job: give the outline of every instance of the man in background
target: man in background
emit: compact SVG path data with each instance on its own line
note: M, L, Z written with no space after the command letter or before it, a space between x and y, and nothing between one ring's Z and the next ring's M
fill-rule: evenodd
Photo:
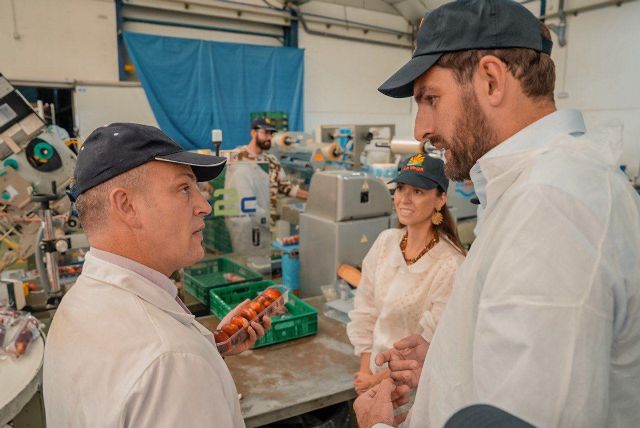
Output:
M277 195L279 194L305 200L308 198L308 192L298 186L292 185L286 173L277 158L271 154L267 153L271 146L272 137L276 129L271 123L269 119L264 117L259 117L252 122L251 129L251 140L248 145L237 148L232 159L237 160L250 160L269 163L269 183L271 211L271 219L274 224L277 219Z

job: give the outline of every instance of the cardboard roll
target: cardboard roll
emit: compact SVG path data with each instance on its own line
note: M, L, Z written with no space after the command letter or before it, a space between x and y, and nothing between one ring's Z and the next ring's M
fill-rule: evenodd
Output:
M361 273L358 269L351 265L347 264L341 264L337 270L337 276L344 280L350 285L355 288L357 288L361 278Z
M395 138L391 141L390 148L391 152L395 154L408 154L423 153L425 148L425 144L426 143L408 139L406 140L395 139Z
M306 149L312 149L316 145L312 137L308 134L300 132L279 132L274 134L272 138L272 144L277 147L281 149L297 149L301 148Z
M337 143L332 143L325 146L320 150L325 159L329 161L339 161L342 154L342 151L340 147Z

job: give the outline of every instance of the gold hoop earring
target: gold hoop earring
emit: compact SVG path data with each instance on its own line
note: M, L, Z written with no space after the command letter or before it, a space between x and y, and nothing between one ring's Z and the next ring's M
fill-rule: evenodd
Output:
M442 214L439 209L436 209L435 213L432 215L431 220L433 225L437 226L443 223L444 218Z

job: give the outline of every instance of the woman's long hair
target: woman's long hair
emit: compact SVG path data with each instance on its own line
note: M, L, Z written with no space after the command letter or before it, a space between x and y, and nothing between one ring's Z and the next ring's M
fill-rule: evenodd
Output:
M432 225L435 229L440 235L444 235L462 255L466 256L466 250L459 238L455 222L447 205L445 204L440 211L443 216L443 222L439 225ZM440 197L444 192L438 186L437 191Z

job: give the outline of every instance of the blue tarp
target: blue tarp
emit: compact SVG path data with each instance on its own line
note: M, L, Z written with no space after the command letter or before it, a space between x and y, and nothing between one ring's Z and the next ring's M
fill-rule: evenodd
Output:
M206 41L124 32L124 40L157 121L161 129L186 149L211 148L211 129L222 129L224 142L222 147L228 149L248 143L250 139L250 113L267 111L284 112L289 113L289 129L293 131L303 130L303 97L304 49L286 48Z

